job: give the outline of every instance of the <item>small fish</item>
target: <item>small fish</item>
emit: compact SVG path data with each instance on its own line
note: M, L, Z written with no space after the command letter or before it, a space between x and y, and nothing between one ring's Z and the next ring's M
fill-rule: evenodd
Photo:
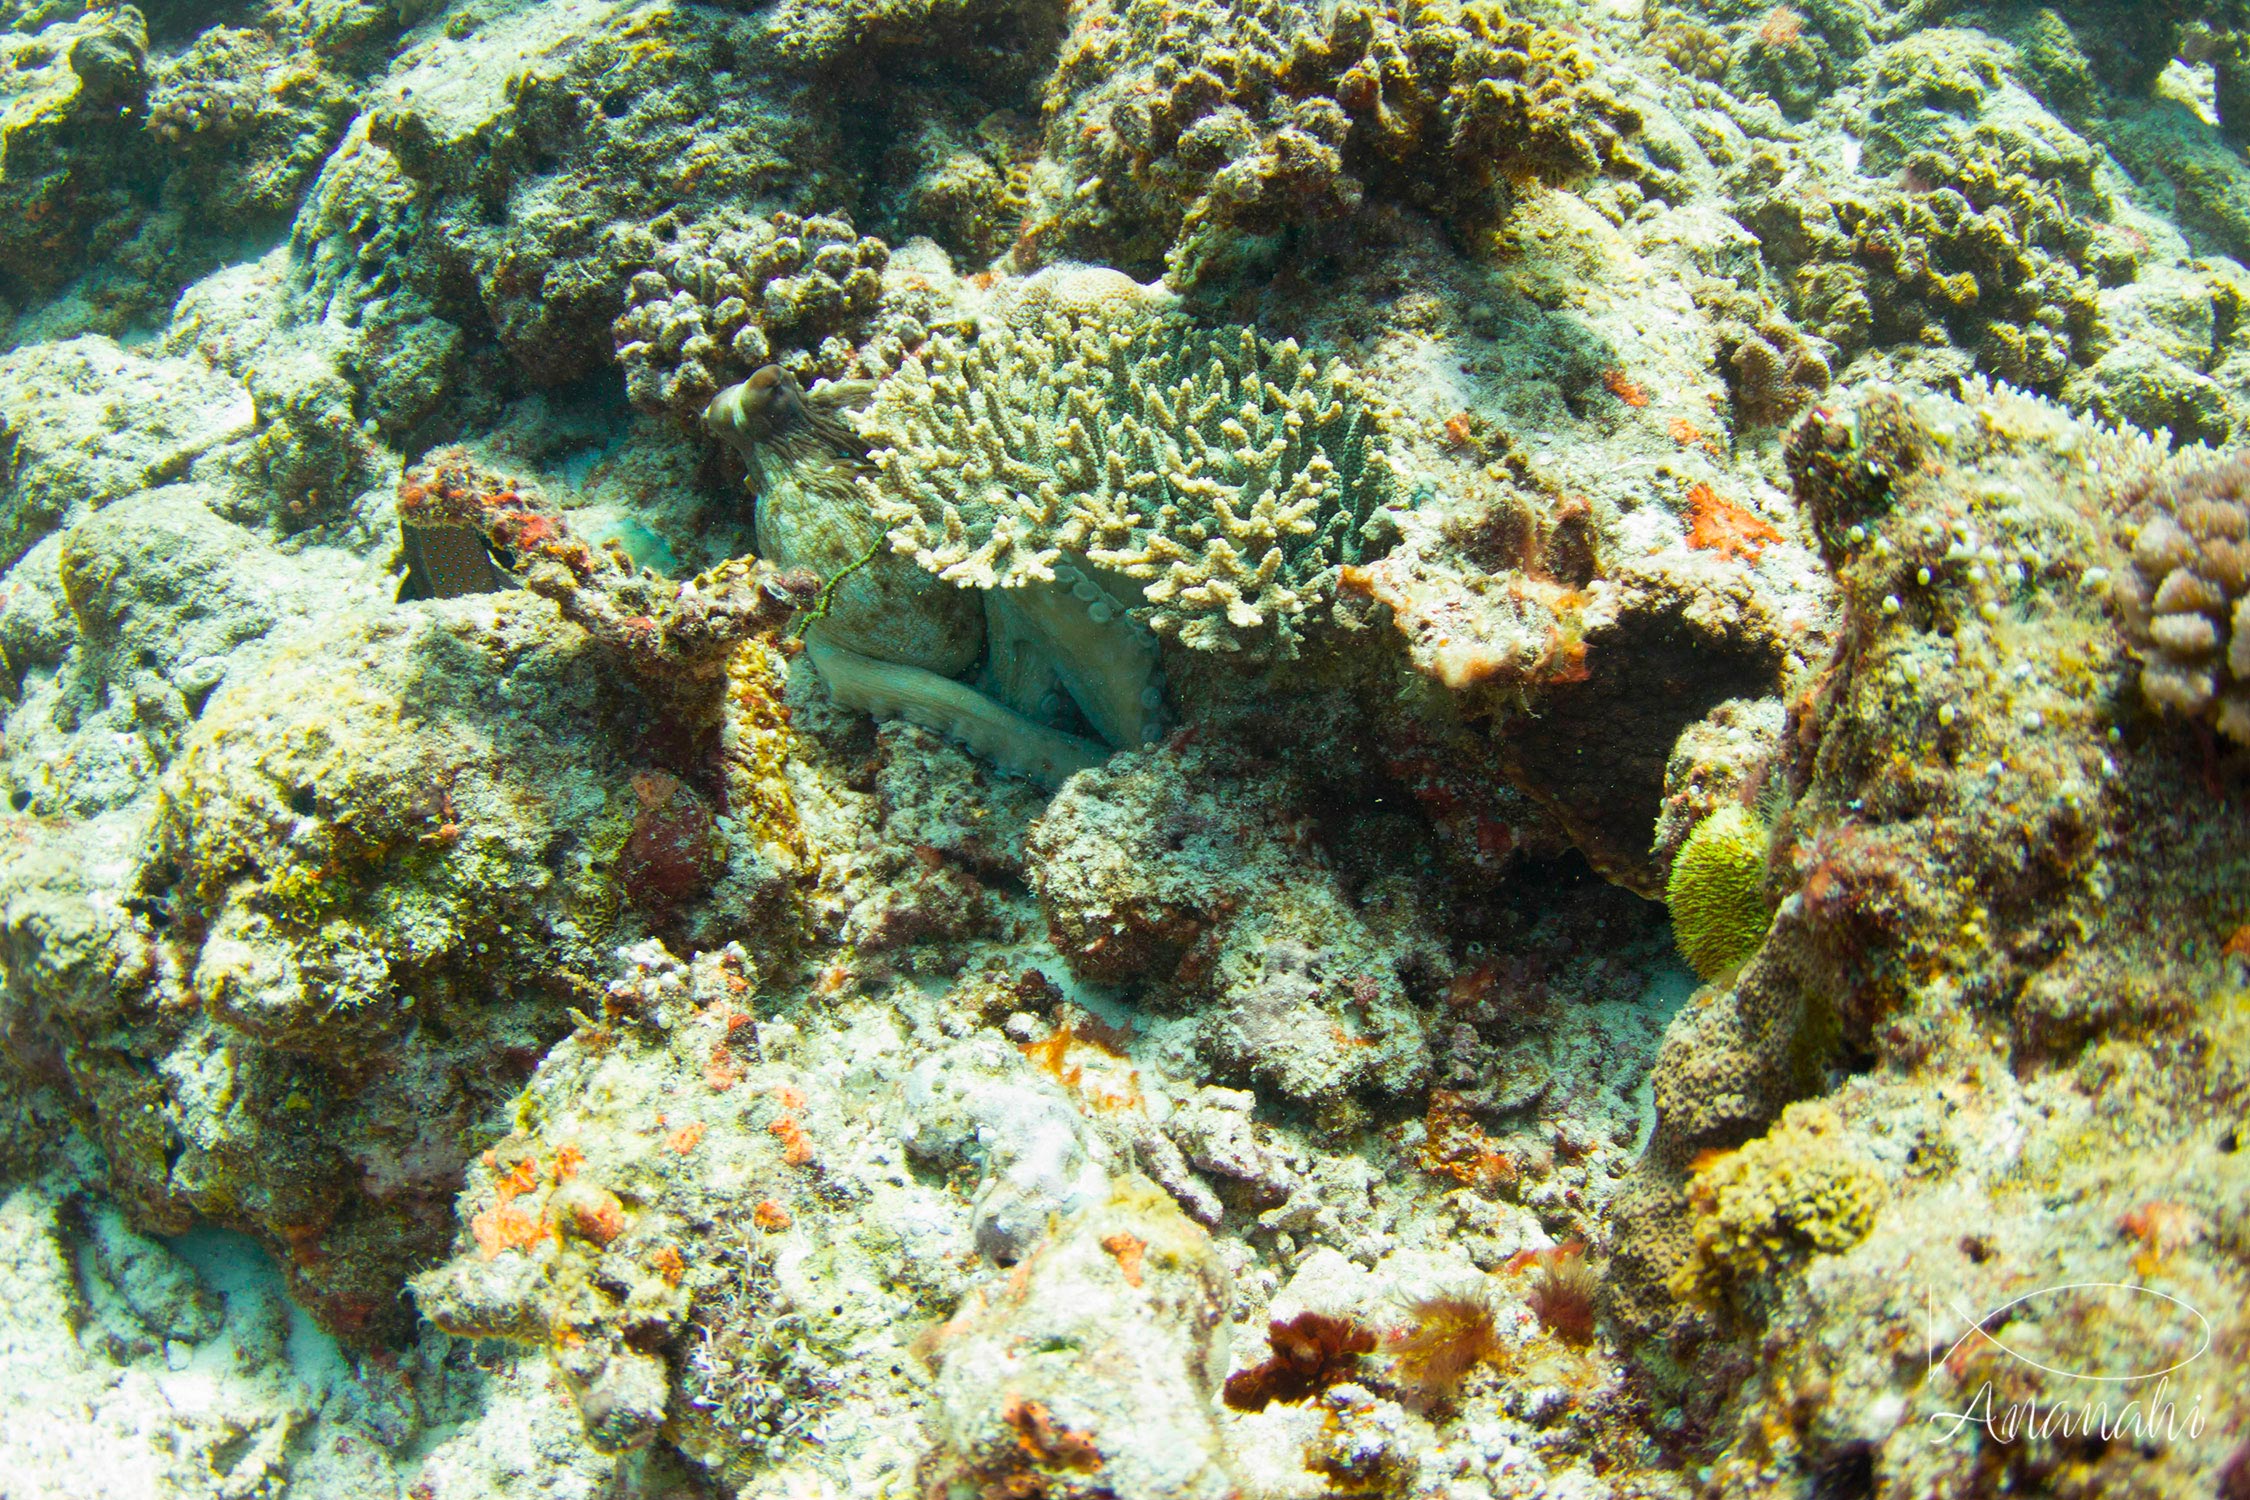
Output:
M402 522L400 528L407 570L396 596L397 600L449 598L516 588L517 584L495 559L485 536L470 527L449 525L415 525Z

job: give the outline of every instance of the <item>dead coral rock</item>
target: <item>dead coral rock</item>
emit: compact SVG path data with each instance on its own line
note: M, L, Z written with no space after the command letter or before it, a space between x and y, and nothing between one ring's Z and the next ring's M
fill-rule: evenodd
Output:
M451 1256L413 1281L423 1315L454 1334L544 1344L593 1444L613 1452L665 1440L720 1474L806 1452L806 1437L848 1392L855 1411L880 1419L850 1438L831 1432L825 1454L875 1462L867 1446L926 1397L907 1347L915 1331L958 1304L974 1254L965 1202L902 1171L902 1143L876 1122L896 1099L895 1076L865 1061L899 1053L892 1015L828 1013L833 1024L778 1028L758 1020L757 970L740 946L706 950L685 964L651 941L633 946L603 999L604 1016L550 1051L513 1106L522 1125L471 1164ZM987 1047L1021 1076L1029 1066L987 1032Z
M1205 1012L1201 1047L1230 1076L1264 1078L1296 1098L1328 1099L1362 1086L1404 1092L1427 1070L1429 1052L1404 985L1403 971L1433 954L1431 930L1415 894L1403 886L1348 895L1339 861L1320 845L1311 791L1243 747L1211 738L1124 754L1068 783L1029 836L1034 885L1052 937L1077 974L1109 983L1138 982L1156 1004Z
M817 595L817 581L805 573L785 573L756 560L731 560L691 580L675 581L636 567L613 549L595 549L574 535L560 513L534 485L494 473L463 449L444 449L403 476L398 499L402 530L409 534L458 534L480 542L534 593L554 601L564 617L622 658L642 685L698 721L711 716L738 647L754 636L772 636Z
M1645 894L1657 893L1662 877L1648 856L1652 830L1663 795L1666 752L1681 731L1720 701L1772 692L1788 647L1778 618L1756 584L1718 558L1673 551L1633 562L1579 590L1520 573L1494 577L1471 573L1445 550L1412 543L1364 569L1346 569L1345 586L1389 608L1414 667L1453 695L1459 715L1485 723L1502 774L1549 813L1602 874Z
M631 8L604 0L559 11L549 5L504 12L475 27L441 29L401 58L368 108L364 139L392 177L402 173L418 189L409 222L385 262L386 272L463 310L455 321L488 326L516 370L538 385L568 382L604 368L613 356L610 331L633 275L653 264L659 231L796 188L818 202L835 145L835 111L805 83L776 77L759 40L764 20L716 7L679 11L656 46L629 18ZM349 217L328 241L354 253Z
M980 1493L1041 1493L1059 1500L1216 1500L1233 1492L1212 1410L1223 1371L1227 1277L1207 1237L1156 1186L1138 1178L1123 1181L1110 1199L1062 1223L1005 1283L974 1294L936 1336L938 1442L923 1469L932 1489L971 1488Z

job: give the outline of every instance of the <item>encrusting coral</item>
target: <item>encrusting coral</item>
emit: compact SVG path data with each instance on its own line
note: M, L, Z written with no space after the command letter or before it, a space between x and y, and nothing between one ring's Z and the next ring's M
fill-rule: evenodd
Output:
M1496 4L1343 5L1329 12L1290 0L1241 6L1130 1L1083 11L1051 86L1050 150L1069 164L1068 184L1090 184L1050 207L1034 201L1031 233L1134 266L1164 264L1170 283L1184 290L1226 272L1263 238L1354 211L1366 196L1395 198L1447 215L1470 227L1492 222L1506 208L1512 183L1569 181L1600 169L1640 121L1594 79L1594 65L1581 46L1558 30L1516 19Z
M1843 1251L1868 1236L1883 1200L1883 1181L1871 1163L1846 1141L1843 1123L1832 1110L1816 1103L1791 1104L1770 1133L1698 1167L1688 1185L1693 1245L1690 1259L1675 1274L1672 1285L1676 1296L1712 1299L1743 1281L1766 1276L1782 1265L1811 1253Z

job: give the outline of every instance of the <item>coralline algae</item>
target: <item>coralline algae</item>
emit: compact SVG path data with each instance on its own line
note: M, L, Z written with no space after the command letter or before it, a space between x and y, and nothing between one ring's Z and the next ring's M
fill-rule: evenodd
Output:
M71 1497L1524 1497L2246 1494L2244 1100L2250 1096L2250 536L2241 444L2250 415L2249 15L2233 0L1949 8L1898 0L1358 3L993 0L312 0L266 9L0 4L0 1491Z

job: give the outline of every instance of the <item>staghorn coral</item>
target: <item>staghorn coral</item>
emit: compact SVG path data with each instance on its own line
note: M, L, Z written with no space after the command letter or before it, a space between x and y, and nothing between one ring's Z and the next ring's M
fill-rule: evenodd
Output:
M891 250L880 238L859 235L844 213L807 216L780 211L746 225L657 223L658 245L652 265L630 278L626 307L611 327L617 358L625 372L627 395L637 409L691 426L715 395L768 363L779 363L802 382L889 370L924 336L924 319L901 296L886 297L884 274Z
M1123 612L1189 647L1270 657L1294 656L1308 624L1332 597L1338 564L1355 564L1382 551L1381 509L1393 492L1386 426L1356 374L1339 361L1322 368L1292 341L1270 343L1248 328L1202 330L1177 317L1069 322L1051 315L1038 331L996 330L972 343L942 333L880 388L858 429L875 452L860 492L896 548L948 582L979 589L1015 589L1065 578L1100 621L1105 587Z
M1675 856L1665 892L1679 950L1702 979L1715 982L1734 971L1759 947L1771 919L1761 891L1768 829L1738 803L1716 809L1694 828Z
M1403 200L1477 227L1505 211L1513 183L1570 181L1607 165L1639 118L1594 80L1594 64L1576 42L1552 28L1521 21L1494 4L1343 5L1327 13L1296 0L1233 6L1128 1L1084 11L1050 85L1049 152L1068 167L1057 183L1082 186L1051 204L1035 200L1026 234L1138 268L1164 265L1169 282L1183 290L1224 274L1262 237L1352 212L1369 196Z
M2138 518L2128 563L2118 574L2111 590L2125 635L2144 658L2138 686L2150 709L2205 721L2237 744L2250 744L2250 459L2236 457L2223 463L2151 480L2127 497Z

